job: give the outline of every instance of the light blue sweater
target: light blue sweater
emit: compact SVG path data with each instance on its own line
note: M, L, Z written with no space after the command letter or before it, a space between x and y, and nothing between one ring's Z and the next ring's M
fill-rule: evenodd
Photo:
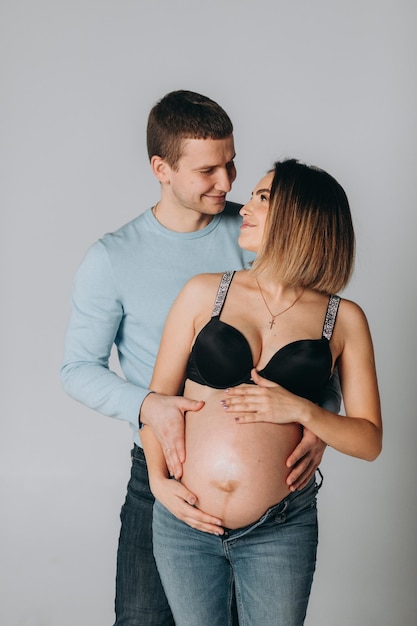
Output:
M72 298L72 311L66 336L64 360L60 374L66 392L75 399L106 415L128 421L134 432L134 440L139 446L138 419L140 407L146 396L166 316L175 298L186 281L195 274L207 272L218 272L246 267L254 256L240 249L237 242L241 220L237 212L239 206L228 202L225 212L215 217L205 229L189 233L177 233L163 227L155 218L149 209L114 233L107 234L90 248L75 275ZM109 360L113 344L117 347L123 378L109 368Z

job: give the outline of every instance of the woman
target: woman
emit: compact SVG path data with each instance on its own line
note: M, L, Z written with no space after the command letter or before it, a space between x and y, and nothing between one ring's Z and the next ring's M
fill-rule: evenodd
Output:
M185 395L205 403L200 410L186 415L186 458L181 481L198 500L190 502L213 517L192 522L168 492L170 456L162 451L150 428L145 427L141 434L148 465L151 488L157 501L154 508L154 552L160 574L177 626L227 625L234 591L240 624L298 626L303 624L315 566L317 541L316 482L292 494L286 483L286 459L301 438L302 428L307 428L326 443L342 453L373 461L381 451L382 425L372 343L365 315L355 303L331 295L343 289L350 278L354 257L354 236L348 200L341 186L327 173L292 160L280 162L258 183L249 202L240 210L243 218L239 245L258 254L251 270L197 276L185 285L168 316L150 388L168 396L183 390ZM319 406L320 395L337 362L347 416L334 415ZM248 414L255 409L266 416L264 421L251 424Z

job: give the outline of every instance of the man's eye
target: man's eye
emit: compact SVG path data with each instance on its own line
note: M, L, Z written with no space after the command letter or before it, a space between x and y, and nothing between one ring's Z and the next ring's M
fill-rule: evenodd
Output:
M206 174L212 174L214 170L213 168L208 168L210 169L201 170L201 173Z

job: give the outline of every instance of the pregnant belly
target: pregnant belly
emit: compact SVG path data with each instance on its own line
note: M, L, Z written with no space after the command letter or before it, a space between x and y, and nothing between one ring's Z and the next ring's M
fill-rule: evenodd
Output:
M186 417L186 459L183 470L183 483L198 497L197 506L203 511L219 517L226 528L237 528L255 522L268 509L287 495L289 491L285 481L289 471L285 464L288 457L301 438L301 427L296 424L278 425L265 423L249 424L237 424L234 420L234 415L221 409L220 401L224 396L224 392L211 389L209 397L205 398L205 406L200 411L188 413ZM201 398L201 392L199 395L186 393L188 397Z

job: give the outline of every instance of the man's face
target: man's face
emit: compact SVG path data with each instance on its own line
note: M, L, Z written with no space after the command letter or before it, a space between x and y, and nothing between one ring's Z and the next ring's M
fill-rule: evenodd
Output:
M184 140L182 155L175 170L168 166L165 170L168 182L166 190L169 200L177 206L206 215L215 215L223 211L226 199L226 194L230 191L236 176L234 161L235 154L233 136L222 139L188 139Z

